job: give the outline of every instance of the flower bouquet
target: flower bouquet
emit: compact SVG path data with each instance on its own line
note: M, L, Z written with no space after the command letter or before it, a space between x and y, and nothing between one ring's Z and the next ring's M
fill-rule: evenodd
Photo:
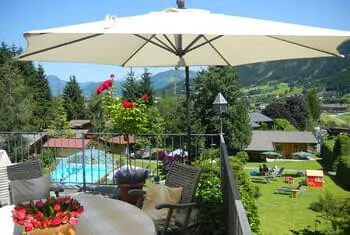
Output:
M12 216L14 223L23 226L25 232L29 232L31 234L35 234L35 231L38 231L38 234L57 234L54 232L50 232L50 229L62 229L68 231L68 232L60 234L75 234L75 230L73 226L78 223L78 219L85 209L81 206L79 202L71 197L67 196L68 197L61 197L57 198L53 197L49 198L45 201L39 200L35 202L31 201L28 203L23 204L21 203L16 205L12 211ZM45 230L48 233L41 232Z

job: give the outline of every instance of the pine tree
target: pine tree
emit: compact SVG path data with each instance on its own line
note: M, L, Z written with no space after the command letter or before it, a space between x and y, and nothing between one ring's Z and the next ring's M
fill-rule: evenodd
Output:
M127 74L126 81L123 83L122 88L122 93L123 99L125 99L129 101L134 101L140 98L143 94L140 92L138 83L134 73L132 69L130 69Z
M82 90L76 80L75 76L70 76L69 80L63 90L64 107L67 114L67 119L69 120L84 119L84 98L82 94Z
M149 73L147 67L146 69L145 67L144 72L141 76L141 81L140 79L139 86L140 94L146 94L148 95L148 99L146 101L147 106L149 106L153 104L154 102L154 98L155 94L151 79L151 73Z
M86 114L87 120L88 118L91 122L93 127L92 132L98 133L106 131L105 130L105 121L103 113L103 103L102 96L99 96L94 93L90 97L89 101L87 103Z
M30 122L34 130L44 129L48 127L51 117L52 99L51 93L45 73L43 68L40 64L35 76L28 81L28 85L32 91L33 97L32 95L33 101L33 114L31 118Z

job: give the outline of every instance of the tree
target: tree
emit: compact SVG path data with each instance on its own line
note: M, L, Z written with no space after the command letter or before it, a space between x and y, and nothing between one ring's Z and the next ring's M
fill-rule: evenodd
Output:
M87 103L86 114L87 120L88 118L91 122L92 126L92 132L100 133L105 131L105 121L103 111L103 101L102 96L99 96L94 93L90 97L90 98Z
M145 67L144 72L141 76L141 79L139 83L139 88L140 94L147 94L148 96L148 100L147 98L146 105L148 106L152 105L154 102L155 94L152 83L151 78L151 73L149 73L147 67L146 69Z
M49 124L49 121L51 117L52 99L51 93L45 73L43 68L40 64L35 76L28 81L28 85L32 92L32 100L33 112L30 121L31 125L34 130L38 130L47 128Z
M82 119L84 118L84 98L82 94L82 90L76 80L75 76L70 76L69 80L64 88L63 93L63 97L64 101L63 105L65 110L67 114L67 119L69 120Z
M144 95L140 92L139 88L139 85L135 76L135 74L132 69L130 69L127 74L126 81L123 83L122 88L122 94L123 98L129 101L134 101L138 99Z
M274 120L274 129L278 130L287 131L297 131L297 130L294 126L290 124L288 120L284 119L283 119L278 118Z
M306 126L306 107L304 98L301 96L293 96L286 99L286 106L289 111L290 111L291 115L296 122L296 127L300 130L305 130Z
M283 103L270 103L262 112L263 114L273 119L277 119L277 118L281 119L285 119L289 121L289 123L293 125L294 126L296 126L296 122L291 113Z
M0 108L2 115L0 115L0 130L11 131L28 130L32 129L31 128L29 121L32 114L32 97L31 91L27 88L26 83L26 78L21 71L19 67L19 62L13 61L13 56L17 56L17 52L14 47L10 49L5 43L2 43L0 49Z
M216 125L219 123L219 114L213 109L213 102L218 93L221 92L226 99L228 103L227 111L224 115L223 120L223 131L225 134L225 139L227 144L231 149L240 150L250 143L251 133L251 127L247 108L240 99L241 94L239 88L239 78L236 72L232 67L226 66L211 66L206 70L200 71L194 81L193 101L194 107L193 117L197 119L204 128L205 133L219 133L219 126Z
M72 136L72 134L70 131L69 127L69 123L67 120L67 115L64 108L63 103L64 105L64 100L62 96L58 95L55 101L53 117L54 117L49 126L49 131L51 136L68 137Z
M311 89L307 91L306 101L307 121L307 127L309 130L313 130L315 126L319 123L321 113L321 109L319 101L317 94L317 90L315 89Z

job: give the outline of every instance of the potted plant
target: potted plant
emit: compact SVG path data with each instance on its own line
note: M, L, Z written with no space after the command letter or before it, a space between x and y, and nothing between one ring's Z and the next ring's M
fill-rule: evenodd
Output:
M137 203L138 195L129 195L128 191L132 189L142 189L145 182L148 176L148 169L146 168L129 166L127 165L120 168L116 171L114 176L117 183L119 185L120 191L121 200L134 204L136 204Z
M75 229L73 225L78 223L78 219L85 209L81 206L79 202L71 197L67 196L68 197L60 197L58 198L52 197L45 200L32 201L23 204L21 203L17 204L12 212L12 216L14 223L20 225L24 227L24 231L31 235L57 234L70 235L75 235Z

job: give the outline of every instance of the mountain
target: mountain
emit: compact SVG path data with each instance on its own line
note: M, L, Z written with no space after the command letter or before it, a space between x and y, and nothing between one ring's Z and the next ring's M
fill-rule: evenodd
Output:
M151 80L156 93L160 94L162 89L169 88L169 93L173 94L173 90L175 78L177 77L177 86L183 90L185 78L185 71L182 69L178 69L178 76L176 76L176 70L170 70L158 73L152 76ZM48 75L47 77L49 85L53 96L57 96L58 92L62 93L67 81L63 80L58 77L54 75ZM83 92L83 96L90 96L103 81L99 81L97 82L86 82L78 83ZM123 81L117 81L117 93L121 95L121 88L123 84ZM196 72L190 71L190 80L196 76Z
M350 58L345 59L331 57L333 58L325 58L303 59L280 61L268 62L237 66L236 69L239 74L241 87L252 87L266 84L270 81L275 81L288 83L291 86L302 86L306 88L317 87L325 90L326 91L336 91L343 94L350 93Z
M300 86L306 88L319 88L325 91L336 91L339 95L350 93L350 58L348 55L347 59L337 58L324 58L302 59L268 62L237 66L235 68L240 76L240 88L261 86L273 81L288 83L289 87ZM175 88L174 83L177 77L176 88L176 94L184 94L185 87L184 83L185 79L185 71L179 68L178 73L173 69L162 72L153 75L151 79L156 93L159 94L164 90L166 94L173 95ZM49 85L54 96L63 91L66 81L62 80L56 76L50 75L48 77ZM103 81L98 82L91 82L79 83L84 96L89 96ZM121 88L124 81L118 81L117 86L118 94L121 94ZM196 77L197 73L190 70L190 80Z

